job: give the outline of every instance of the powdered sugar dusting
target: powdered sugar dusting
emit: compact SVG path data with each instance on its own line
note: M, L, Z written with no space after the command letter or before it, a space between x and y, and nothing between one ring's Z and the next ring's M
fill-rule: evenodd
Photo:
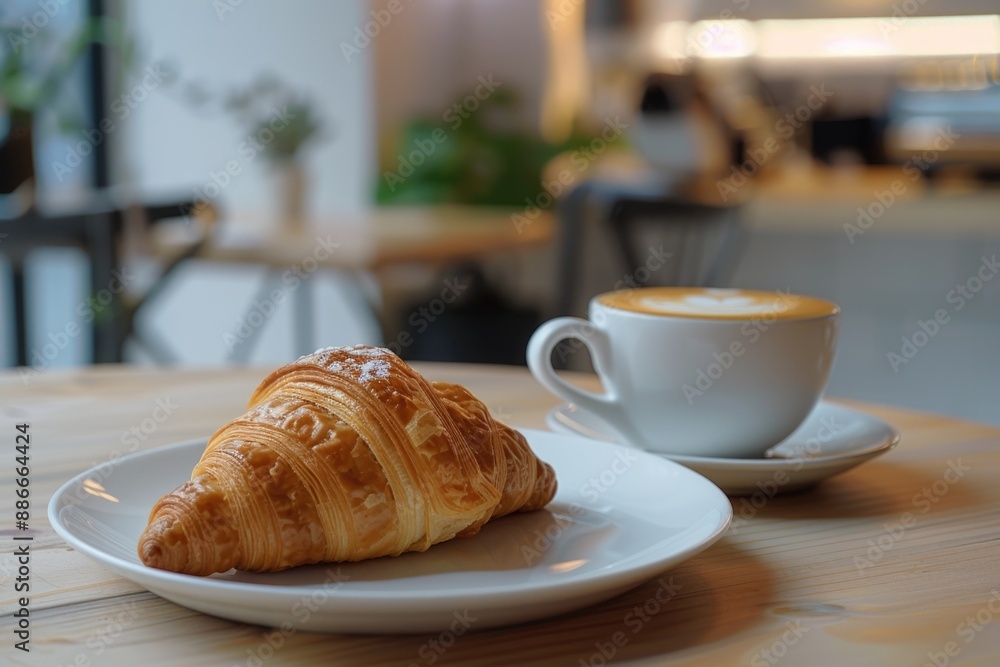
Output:
M248 417L253 421L260 421L275 422L284 415L284 410L276 410L272 402L268 401L257 406L249 412Z
M358 381L367 382L377 378L384 378L389 377L390 371L390 365L385 359L373 359L361 364L361 374Z
M391 351L385 348L356 346L353 348L347 348L353 356L359 356L372 358L383 357L387 354L391 354Z
M358 381L365 382L389 377L391 372L391 364L387 357L395 356L393 352L386 348L373 347L365 345L342 347L327 347L321 348L309 355L304 356L297 360L294 364L315 364L326 368L334 373L354 375L358 377Z

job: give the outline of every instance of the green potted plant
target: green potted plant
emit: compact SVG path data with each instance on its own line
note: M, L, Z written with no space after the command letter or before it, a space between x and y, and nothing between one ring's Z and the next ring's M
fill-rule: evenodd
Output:
M560 153L585 148L596 135L575 126L569 137L559 143L549 143L532 131L519 128L514 120L520 104L518 96L513 90L501 88L479 102L474 110L462 107L463 101L475 98L472 94L461 97L450 109L458 110L437 118L414 117L406 122L389 160L383 160L375 194L376 202L381 205L429 205L449 203L484 206L521 207L537 198L542 188L542 175L546 164Z
M123 64L131 62L132 43L124 37L120 23L104 19L90 19L67 35L57 36L44 27L35 27L27 18L20 24L0 25L0 29L6 37L0 46L0 114L6 117L7 125L0 133L0 194L9 194L16 191L25 198L27 206L33 206L35 201L34 125L43 111L53 114L60 132L68 132L84 128L86 120L75 106L66 103L62 95L66 82L75 70L82 55L92 43L102 43L118 47Z
M233 116L247 135L249 150L260 153L269 165L276 188L277 212L282 225L291 231L302 231L307 215L306 207L308 180L304 156L307 148L324 137L323 123L311 100L303 94L293 91L274 75L262 74L246 86L217 95L213 94L202 84L195 82L185 82L180 89L187 104L200 109L214 109Z

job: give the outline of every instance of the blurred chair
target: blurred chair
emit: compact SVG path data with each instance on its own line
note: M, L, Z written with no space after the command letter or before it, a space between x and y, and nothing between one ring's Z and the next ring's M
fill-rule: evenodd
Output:
M92 318L92 362L97 363L122 362L125 343L131 336L157 361L164 364L174 360L172 354L154 335L140 335L136 328L137 317L143 307L163 290L170 276L179 265L197 253L207 237L203 236L163 265L149 288L142 293L106 289L114 271L121 269L120 250L125 217L130 214L140 215L146 225L152 225L165 220L184 217L210 226L217 217L215 210L186 199L156 204L122 207L102 193L97 193L85 204L70 211L53 214L42 213L34 206L12 217L0 217L1 251L8 259L11 267L14 318L15 360L18 366L28 366L31 362L28 349L25 261L30 253L38 248L67 246L81 248L86 253L90 269L90 294L108 293L110 301L104 308L109 316Z
M643 265L635 250L635 231L640 220L679 232L679 240L673 247L675 260L670 282L676 285L721 285L728 282L738 259L743 242L740 213L740 197L722 200L715 184L727 165L741 162L743 150L741 138L698 90L690 77L653 75L647 80L638 115L629 138L644 162L625 162L623 166L597 171L597 175L576 186L559 205L559 265L556 307L559 314L571 313L574 304L576 279L581 261L581 235L586 214L592 211L611 231L617 247L616 252L629 273ZM703 241L710 228L722 227L724 237L713 257L702 267Z

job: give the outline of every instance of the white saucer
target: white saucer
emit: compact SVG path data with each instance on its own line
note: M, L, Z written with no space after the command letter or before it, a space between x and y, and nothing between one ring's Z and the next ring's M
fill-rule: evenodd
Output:
M804 489L892 450L899 443L899 433L889 424L871 415L822 400L802 425L785 440L768 450L768 458L754 459L697 457L676 455L661 455L696 471L715 483L729 495L750 495L760 492L769 495ZM597 416L567 402L547 413L546 423L554 431L572 433L607 442L620 442L613 428Z
M109 470L96 467L67 482L54 495L47 509L52 526L71 546L119 574L180 605L228 619L275 627L288 623L302 630L361 633L435 632L457 627L479 629L523 622L571 611L615 596L645 582L709 546L723 535L732 517L732 506L720 490L699 474L659 457L582 437L523 430L536 454L554 466L560 488L554 500L545 510L508 516L488 524L478 535L433 546L429 551L360 562L301 567L278 573L256 574L233 571L205 578L163 571L141 565L135 549L153 503L187 479L207 441L192 441L122 457Z

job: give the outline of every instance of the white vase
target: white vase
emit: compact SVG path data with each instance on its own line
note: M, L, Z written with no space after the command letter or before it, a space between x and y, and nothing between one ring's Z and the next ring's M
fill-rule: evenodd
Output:
M293 233L303 233L307 226L307 194L308 180L305 168L298 160L286 160L274 164L273 175L278 222L281 229Z

